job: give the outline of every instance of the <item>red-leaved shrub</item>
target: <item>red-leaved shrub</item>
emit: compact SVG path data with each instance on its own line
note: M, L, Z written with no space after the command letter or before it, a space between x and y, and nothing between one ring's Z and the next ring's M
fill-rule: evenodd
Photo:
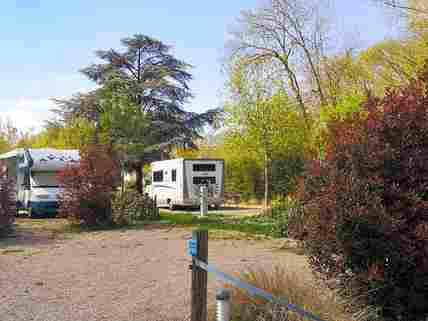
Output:
M0 236L4 235L9 232L13 224L16 212L16 201L14 185L13 181L10 180L3 176L1 176L0 179Z
M115 159L106 147L91 145L81 152L81 158L78 165L68 167L58 174L58 178L63 189L63 192L60 198L59 216L66 217L78 223L82 223L88 226L96 226L105 225L111 223L112 209L111 202L113 193L117 184L117 180L119 172L119 166Z
M331 277L340 278L344 286L370 305L379 308L379 320L424 320L428 314L428 95L428 69L407 87L388 91L383 99L370 98L365 102L363 111L344 121L333 121L329 126L329 141L325 156L311 165L299 196L304 205L304 233L306 244L310 252L311 263L315 270ZM368 319L375 320L376 316L372 315Z

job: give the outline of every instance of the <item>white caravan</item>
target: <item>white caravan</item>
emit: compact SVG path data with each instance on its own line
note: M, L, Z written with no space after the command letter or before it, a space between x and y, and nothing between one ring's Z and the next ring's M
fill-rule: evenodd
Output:
M57 173L69 165L77 164L80 159L78 150L61 150L46 148L44 149L17 149L5 154L0 155L0 163L4 174L14 182L16 190L16 198L18 210L26 210L29 216L34 217L40 217L55 216L58 206L58 196L61 191L58 184Z
M151 165L152 175L152 184L148 190L152 197L156 196L159 207L168 207L173 210L176 206L196 206L200 205L200 186L204 185L208 187L208 204L217 208L224 202L224 160L216 159L185 159L181 158L177 159L153 162Z

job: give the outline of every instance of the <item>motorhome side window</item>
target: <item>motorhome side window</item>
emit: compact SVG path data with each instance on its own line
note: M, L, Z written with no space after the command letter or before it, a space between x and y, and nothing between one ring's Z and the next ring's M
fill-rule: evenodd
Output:
M198 172L211 172L216 171L216 164L193 164L193 171Z
M162 182L163 180L163 171L154 171L153 174L153 182Z
M175 168L173 171L172 169L171 176L171 180L172 182L176 182L177 172Z

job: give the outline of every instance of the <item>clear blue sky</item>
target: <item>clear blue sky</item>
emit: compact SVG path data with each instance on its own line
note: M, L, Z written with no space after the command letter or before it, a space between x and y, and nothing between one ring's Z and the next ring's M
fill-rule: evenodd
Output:
M196 97L187 108L196 111L200 111L220 105L220 95L224 80L221 73L222 60L226 35L242 9L255 8L260 0L222 0L212 1L190 0L179 1L175 0L77 0L69 1L47 0L9 0L2 1L0 13L0 44L2 49L0 55L0 117L10 117L19 128L27 129L33 126L39 128L43 120L49 117L48 110L53 107L50 99L56 97L67 97L78 91L87 91L94 85L78 73L79 69L95 61L94 51L98 49L119 48L121 38L140 33L156 37L174 47L174 54L194 66L193 72L194 80L190 83ZM345 41L364 47L392 35L391 24L381 11L369 4L371 0L332 0L331 12L336 17L333 23L338 33L346 34Z

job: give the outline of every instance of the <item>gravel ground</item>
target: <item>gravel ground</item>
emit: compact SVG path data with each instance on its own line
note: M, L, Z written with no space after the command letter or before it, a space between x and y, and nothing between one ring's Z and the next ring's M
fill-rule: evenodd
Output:
M37 235L16 239L13 244L0 244L0 321L26 320L43 321L70 321L185 320L189 314L190 273L188 267L190 261L186 249L186 240L192 233L188 230L175 228L171 230L157 229L134 231L116 231L85 233L76 235L70 238L60 238L49 235ZM234 240L211 240L209 246L209 260L222 270L229 273L237 272L248 266L272 266L276 264L283 264L292 271L306 272L308 268L304 257L287 252L273 250L279 244L271 241ZM221 284L209 275L209 302L213 303L215 299L215 289Z

